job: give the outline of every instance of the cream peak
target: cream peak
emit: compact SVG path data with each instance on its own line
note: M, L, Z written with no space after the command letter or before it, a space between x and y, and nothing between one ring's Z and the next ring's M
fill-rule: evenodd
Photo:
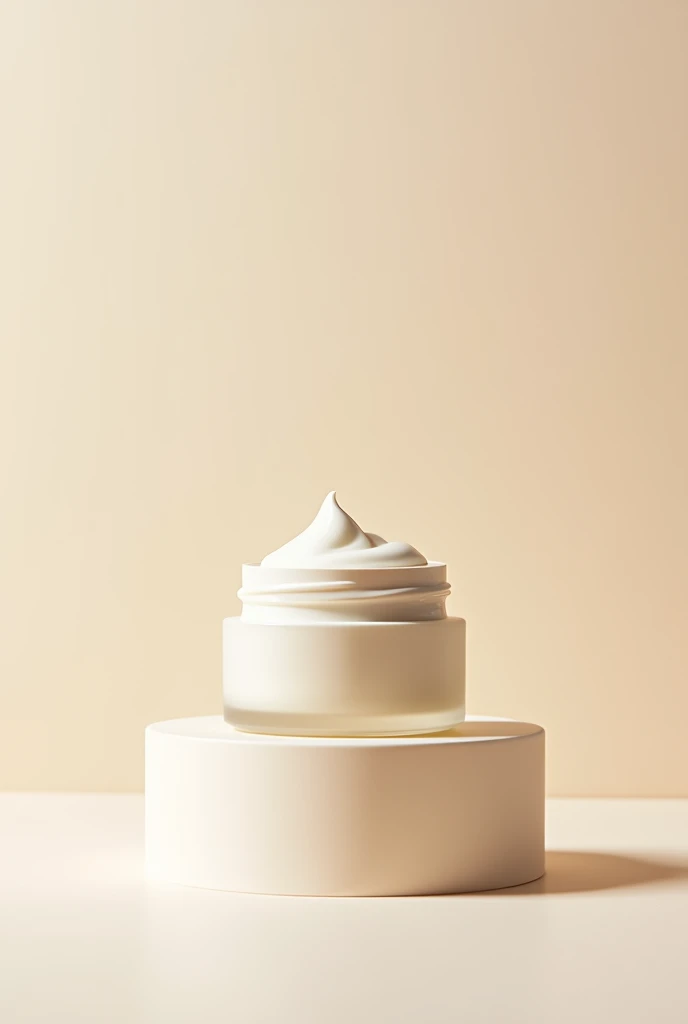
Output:
M298 536L263 559L261 565L268 567L301 568L369 568L374 569L419 566L427 565L427 560L412 546L403 542L388 542L378 535L364 532L350 515L342 509L337 501L335 491L331 491L324 500L313 522Z

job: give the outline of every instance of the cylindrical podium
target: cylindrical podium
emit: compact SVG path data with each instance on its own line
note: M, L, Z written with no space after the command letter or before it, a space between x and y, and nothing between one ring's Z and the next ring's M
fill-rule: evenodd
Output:
M544 732L540 726L503 719L469 717L462 725L443 733L413 737L335 738L250 734L237 731L218 715L156 723L146 729L146 841L148 874L152 879L223 890L290 895L367 896L457 893L511 886L531 881L544 873Z

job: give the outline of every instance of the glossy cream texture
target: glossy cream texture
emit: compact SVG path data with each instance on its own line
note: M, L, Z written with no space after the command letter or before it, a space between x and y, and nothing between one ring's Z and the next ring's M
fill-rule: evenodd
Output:
M408 543L387 541L375 534L365 532L339 505L334 491L328 494L312 524L294 539L263 559L261 564L244 564L239 595L243 603L242 617L245 621L271 623L424 621L446 617L445 602L450 590L446 577L446 566L441 563L428 563L424 556Z
M277 567L298 569L309 568L389 568L427 565L427 561L422 554L409 544L401 542L388 542L378 535L364 532L353 519L338 504L335 491L331 491L325 498L317 515L309 527L290 542L263 558L261 565L268 567Z

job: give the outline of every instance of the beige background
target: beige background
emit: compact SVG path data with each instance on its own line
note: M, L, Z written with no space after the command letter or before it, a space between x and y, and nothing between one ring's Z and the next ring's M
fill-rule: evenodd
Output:
M237 611L240 561L257 559L305 525L330 487L366 528L407 540L451 564L452 611L468 618L470 710L535 719L548 727L551 794L688 795L685 735L688 716L687 261L688 257L688 4L677 0L488 0L165 0L4 0L0 6L2 335L0 570L2 593L0 785L6 788L137 789L142 785L142 729L149 720L217 711L220 697L220 619Z

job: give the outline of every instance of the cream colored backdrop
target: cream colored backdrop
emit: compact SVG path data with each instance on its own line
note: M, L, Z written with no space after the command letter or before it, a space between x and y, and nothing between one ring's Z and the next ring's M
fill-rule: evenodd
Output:
M688 484L688 2L661 0L4 0L0 6L2 331L1 682L0 785L6 788L133 790L142 786L142 730L152 720L220 710L220 619L237 611L240 561L257 559L303 527L331 487L366 528L406 540L451 564L452 611L469 619L469 708L539 721L549 729L549 790L555 794L688 795Z

